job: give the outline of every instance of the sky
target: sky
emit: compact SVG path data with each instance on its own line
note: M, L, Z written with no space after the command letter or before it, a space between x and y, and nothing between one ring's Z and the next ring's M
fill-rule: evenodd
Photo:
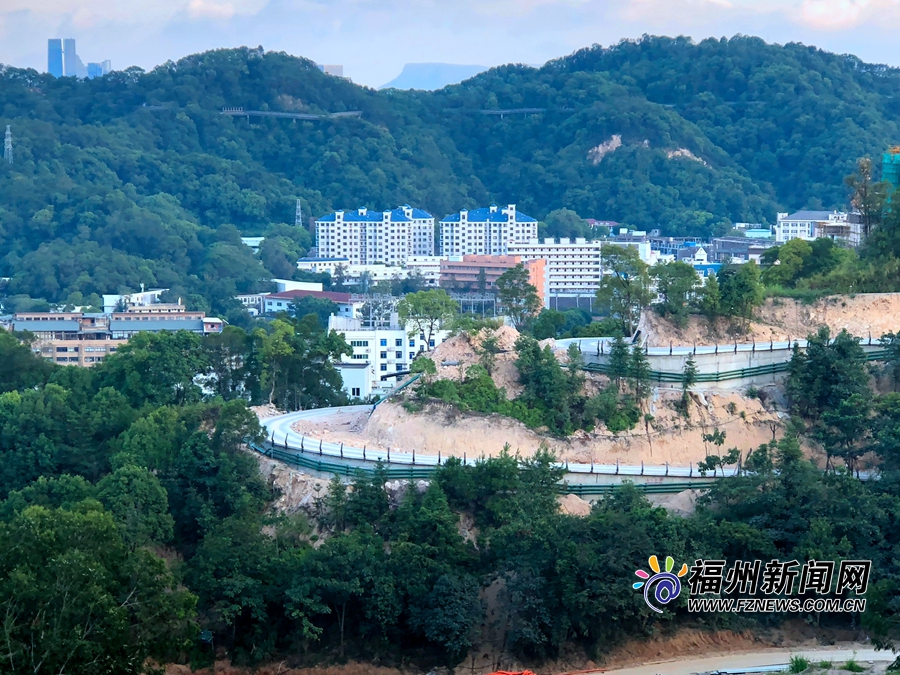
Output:
M283 51L326 64L343 64L344 74L357 83L377 87L396 77L405 63L438 62L492 66L507 63L539 64L593 44L608 45L644 34L688 35L698 40L709 36L757 35L773 43L801 42L837 52L855 54L867 61L900 66L896 37L900 24L900 0L0 0L0 64L46 70L46 39L52 37L75 37L79 54L84 62L110 59L115 70L135 65L148 69L166 61L213 48L262 45L266 50Z

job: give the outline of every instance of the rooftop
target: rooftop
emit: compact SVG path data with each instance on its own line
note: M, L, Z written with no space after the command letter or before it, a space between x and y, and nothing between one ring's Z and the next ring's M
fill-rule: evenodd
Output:
M310 296L322 299L330 300L337 303L346 303L350 302L350 294L341 292L325 291L297 290L291 290L278 293L273 293L266 296L266 300L291 300Z
M337 211L323 216L317 219L317 222L336 222L340 213L344 222L383 222L386 214L390 222L411 222L412 219L430 219L434 217L424 210L410 207L408 205L388 211L376 211L370 210L364 207L351 211ZM410 214L409 218L403 209L410 209Z
M493 204L492 206L468 211L464 210L454 214L450 214L441 220L442 223L447 223L460 222L462 213L466 213L467 222L496 222L500 223L509 221L509 213L513 211L515 218L515 222L522 223L532 223L537 222L535 219L522 213L515 209L515 205L510 205L502 209Z

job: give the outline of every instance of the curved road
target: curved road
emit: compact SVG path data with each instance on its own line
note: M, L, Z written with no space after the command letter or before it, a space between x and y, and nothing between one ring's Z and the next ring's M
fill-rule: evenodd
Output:
M429 454L416 454L406 451L359 448L337 442L327 441L304 435L291 428L299 420L324 422L328 417L344 414L361 414L372 410L372 404L300 411L261 420L269 438L276 447L347 460L374 462L378 461L419 466L436 466L447 458ZM696 479L703 478L695 467L680 467L664 465L633 465L595 464L566 462L558 464L570 474L589 475L610 475L615 476ZM735 475L736 468L727 468L716 473L718 477ZM466 458L467 463L474 464L478 458Z
M627 668L590 671L595 673L608 672L617 675L691 675L696 673L723 672L743 672L741 669L787 664L791 656L798 655L803 656L815 663L822 661L831 661L836 667L852 658L864 666L869 662L892 662L896 657L889 651L876 651L870 645L860 644L838 647L775 649L756 652L746 652L701 658L687 657Z

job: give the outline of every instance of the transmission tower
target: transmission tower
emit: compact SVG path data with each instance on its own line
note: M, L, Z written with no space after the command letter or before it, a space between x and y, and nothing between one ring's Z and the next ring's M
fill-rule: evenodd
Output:
M295 226L301 227L303 226L302 209L302 203L300 199L296 199Z
M10 125L7 125L6 128L4 144L4 157L5 161L9 164L13 164L13 155L12 136L11 129Z

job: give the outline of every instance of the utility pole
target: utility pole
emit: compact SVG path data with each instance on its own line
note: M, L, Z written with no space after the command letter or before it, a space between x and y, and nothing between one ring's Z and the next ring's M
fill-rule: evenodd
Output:
M6 128L4 144L4 158L7 163L11 165L13 164L13 155L12 136L11 129L10 125L7 125Z

